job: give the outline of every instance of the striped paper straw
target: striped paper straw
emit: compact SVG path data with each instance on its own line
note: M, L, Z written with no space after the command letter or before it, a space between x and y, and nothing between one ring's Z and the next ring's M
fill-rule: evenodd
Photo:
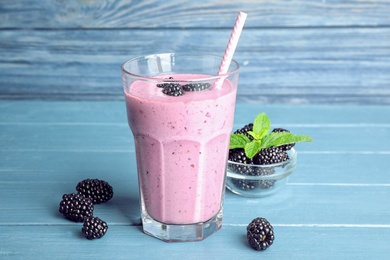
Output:
M222 75L227 73L239 40L247 15L246 13L240 11L238 14L237 18L230 37L222 60L220 66L218 73L218 75ZM216 84L219 85L221 84Z

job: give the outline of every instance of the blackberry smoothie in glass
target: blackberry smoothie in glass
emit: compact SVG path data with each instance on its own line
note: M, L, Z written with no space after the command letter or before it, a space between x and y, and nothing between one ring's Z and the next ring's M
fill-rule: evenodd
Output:
M216 76L222 57L210 55L198 55L167 53L137 57L122 64L122 75L128 121L135 143L143 229L145 233L168 242L202 240L217 231L222 226L223 204L230 135L233 128L234 115L239 69L237 62L232 61L227 73Z

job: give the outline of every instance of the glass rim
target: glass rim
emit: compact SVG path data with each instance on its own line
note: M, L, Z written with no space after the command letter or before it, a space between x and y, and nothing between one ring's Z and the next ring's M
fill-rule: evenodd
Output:
M200 79L182 80L166 79L157 77L145 76L133 73L125 69L125 65L131 62L138 60L145 59L149 57L163 56L172 55L176 56L199 57L208 57L219 58L222 62L223 56L217 55L200 53L198 54L194 53L178 52L169 52L165 53L159 53L147 55L143 55L139 56L129 59L122 63L121 67L121 71L125 74L130 76L136 78L143 80L151 80L161 82L182 82L205 81L212 81L227 77L235 73L237 73L240 67L238 62L233 59L231 60L231 64L235 64L232 70L228 70L228 72L220 75L215 75L208 77L203 77ZM218 71L214 72L218 74Z

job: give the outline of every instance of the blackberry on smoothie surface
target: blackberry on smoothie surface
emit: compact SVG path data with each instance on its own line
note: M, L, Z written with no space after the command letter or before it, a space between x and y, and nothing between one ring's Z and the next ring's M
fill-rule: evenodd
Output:
M186 91L201 91L207 89L211 87L211 84L207 83L190 83L182 86L183 90Z
M179 96L184 95L184 92L180 84L176 83L164 83L164 86L162 92L167 95L171 96L175 96L175 97Z

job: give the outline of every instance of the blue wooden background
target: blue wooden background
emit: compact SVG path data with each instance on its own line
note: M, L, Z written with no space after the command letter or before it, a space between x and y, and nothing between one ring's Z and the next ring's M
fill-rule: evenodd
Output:
M239 9L248 13L248 18L234 58L241 64L239 101L269 103L311 103L390 104L390 2L385 0L345 0L341 1L315 0L272 0L268 1L244 0L223 1L213 0L194 1L190 0L175 1L141 0L132 1L120 0L111 1L93 0L74 1L58 0L0 0L0 99L91 100L114 100L123 99L120 78L120 64L128 58L144 54L175 51L204 52L222 55Z

